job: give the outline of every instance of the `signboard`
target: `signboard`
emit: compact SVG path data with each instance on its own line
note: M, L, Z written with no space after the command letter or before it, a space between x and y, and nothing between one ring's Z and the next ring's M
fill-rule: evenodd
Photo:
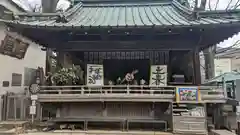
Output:
M38 95L31 95L31 100L38 100Z
M30 112L28 112L32 115L35 115L36 113L36 106L32 106L34 105L30 106Z
M198 87L177 87L176 90L176 102L187 101L194 101L198 102L202 100L201 99L200 92Z
M149 85L154 86L166 86L167 84L167 65L152 65L151 68Z
M87 64L87 85L90 86L100 86L104 85L104 76L103 69L103 65L91 64Z

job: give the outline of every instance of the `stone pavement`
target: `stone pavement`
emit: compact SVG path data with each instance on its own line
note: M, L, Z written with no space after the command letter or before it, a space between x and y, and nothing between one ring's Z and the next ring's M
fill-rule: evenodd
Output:
M57 131L47 132L38 132L23 134L19 134L22 135L172 135L172 133L160 132L155 132L139 131L131 131L127 132L117 131L108 131L98 130L86 131L88 132L84 131L78 130L73 131L67 130L55 130Z

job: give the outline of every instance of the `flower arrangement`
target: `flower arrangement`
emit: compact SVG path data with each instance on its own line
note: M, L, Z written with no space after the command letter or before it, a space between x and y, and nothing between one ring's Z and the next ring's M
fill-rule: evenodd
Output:
M70 68L61 68L56 71L56 72L51 75L51 79L55 85L74 85L81 84L83 80L83 72L80 66L76 66L74 65Z

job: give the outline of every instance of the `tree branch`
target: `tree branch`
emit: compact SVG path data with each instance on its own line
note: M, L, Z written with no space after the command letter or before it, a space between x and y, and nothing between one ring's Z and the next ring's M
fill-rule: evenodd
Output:
M205 10L206 6L207 0L201 0L200 9L201 10Z
M194 10L196 10L198 6L198 0L195 0L194 3Z
M216 11L220 0L217 0L215 7L215 9Z
M228 10L233 0L230 0L225 10Z
M233 5L233 9L236 9L240 6L240 2L239 4L240 0L238 0L234 6Z
M208 0L208 2L209 10L212 11L211 5L211 1L210 3L211 0Z

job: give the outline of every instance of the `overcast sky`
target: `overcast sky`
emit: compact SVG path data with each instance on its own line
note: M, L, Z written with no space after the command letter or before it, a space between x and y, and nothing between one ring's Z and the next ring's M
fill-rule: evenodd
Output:
M31 8L32 7L41 6L41 0L11 0L13 1L20 6L26 10L29 10L30 12ZM57 6L58 9L67 9L69 7L70 3L69 1L65 0L59 0L59 2Z
M227 7L229 2L232 1L230 5L228 6L230 7L234 6L238 0L219 0L217 7L216 4L218 0L210 0L210 6L208 4L206 8L209 9L209 8L214 9L223 10ZM12 0L16 3L22 7L26 10L31 10L31 7L35 7L35 5L41 6L41 0ZM238 40L240 39L240 34L236 34L238 35L234 35L232 38L226 39L218 44L218 45L222 47L226 47L230 46ZM66 0L59 0L58 6L57 4L58 9L60 8L64 9L69 8L67 7L71 4ZM209 4L209 0L207 0L207 4L208 2ZM191 1L195 1L193 0L188 0Z

